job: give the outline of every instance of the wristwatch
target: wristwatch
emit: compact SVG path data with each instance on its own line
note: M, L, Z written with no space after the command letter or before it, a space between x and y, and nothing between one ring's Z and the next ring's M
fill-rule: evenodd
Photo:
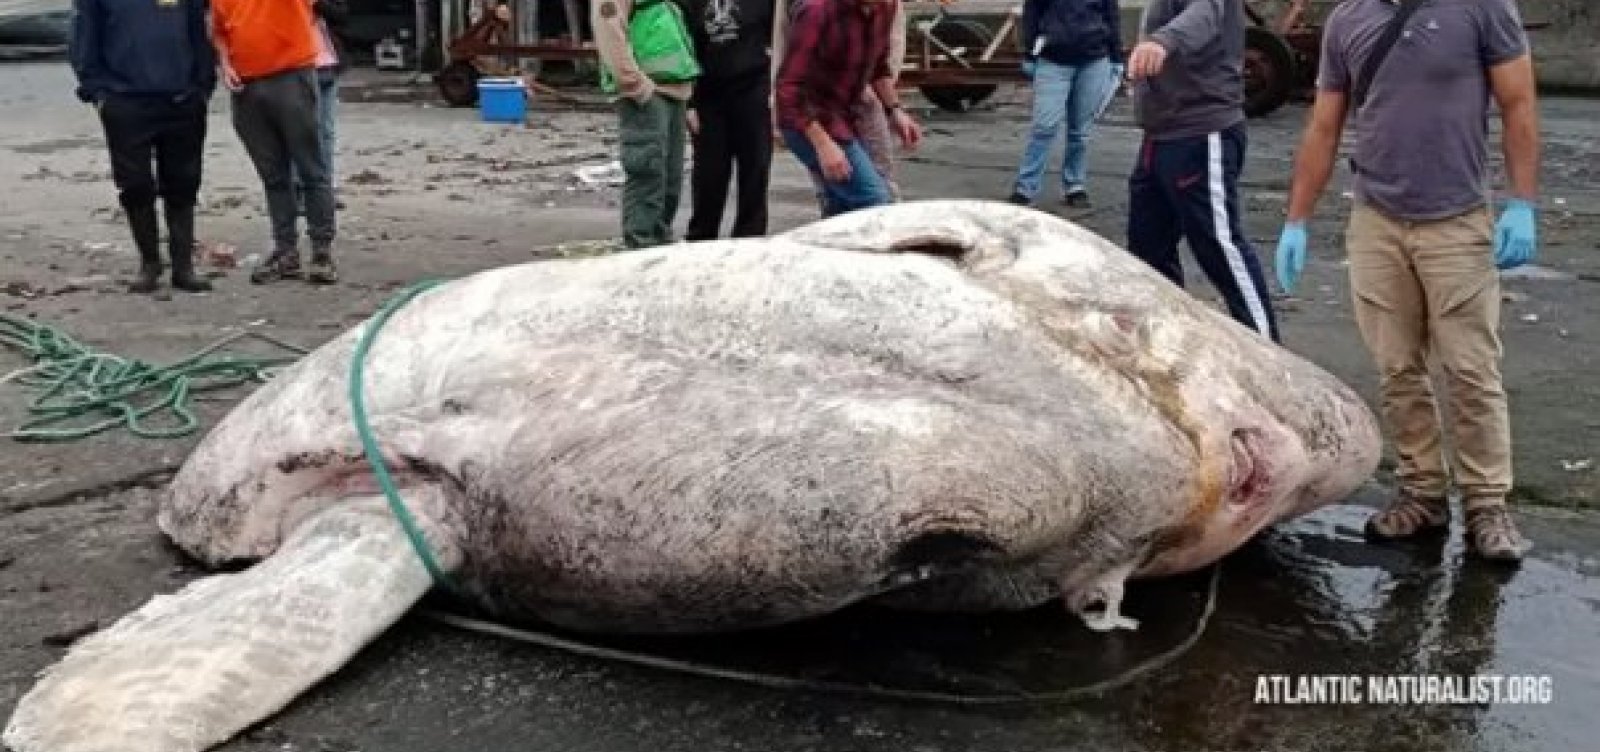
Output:
M884 105L884 111L886 115L892 115L897 111L905 109L902 104L898 102L895 103Z

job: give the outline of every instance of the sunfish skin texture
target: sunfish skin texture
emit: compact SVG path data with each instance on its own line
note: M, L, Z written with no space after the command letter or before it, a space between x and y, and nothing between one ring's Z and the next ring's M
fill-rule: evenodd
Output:
M1377 425L1363 401L1332 375L1189 296L1119 248L1064 219L991 201L928 201L854 212L771 238L685 244L591 259L541 261L480 272L422 294L390 318L367 358L366 402L384 456L408 490L426 486L443 493L413 493L412 512L461 551L454 575L483 606L507 618L536 617L575 629L615 632L691 632L753 628L819 615L868 598L934 610L1023 608L1057 596L1095 628L1134 625L1116 612L1124 580L1203 568L1271 524L1345 498L1374 471L1381 447ZM374 490L346 400L350 358L364 324L311 353L241 403L201 442L173 482L158 524L179 546L210 563L268 557L301 520L347 496Z

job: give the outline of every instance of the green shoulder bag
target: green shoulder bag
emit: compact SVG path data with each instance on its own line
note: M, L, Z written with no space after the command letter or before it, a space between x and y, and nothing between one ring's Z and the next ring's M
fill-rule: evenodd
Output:
M671 84L692 82L701 75L702 70L695 56L693 41L690 37L681 7L670 0L642 0L633 7L628 26L629 43L636 61L642 72L656 83ZM607 94L614 94L618 90L615 75L608 65L601 64L601 87Z

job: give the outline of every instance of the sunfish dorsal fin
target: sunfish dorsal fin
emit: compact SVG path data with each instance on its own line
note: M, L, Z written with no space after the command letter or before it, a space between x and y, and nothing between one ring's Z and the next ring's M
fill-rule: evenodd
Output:
M301 693L334 672L411 608L433 584L404 532L378 496L343 500L299 525L275 554L241 572L204 577L169 595L160 595L108 628L79 642L20 700L4 732L3 741L17 752L196 752L218 744L282 709ZM442 566L453 569L460 561L459 549L429 539Z

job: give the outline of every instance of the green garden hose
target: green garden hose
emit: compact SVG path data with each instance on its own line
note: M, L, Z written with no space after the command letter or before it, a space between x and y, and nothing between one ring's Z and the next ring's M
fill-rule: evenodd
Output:
M349 398L355 427L366 458L380 487L384 493L391 510L401 525L419 558L435 583L458 595L463 592L438 563L415 520L403 502L389 472L367 418L364 396L365 366L366 357L378 333L396 311L421 293L442 283L442 280L425 280L410 286L393 296L374 316L358 342L352 355L348 381Z
M0 384L14 382L27 389L42 390L27 408L33 418L7 435L18 441L74 441L123 425L134 436L153 439L183 437L195 431L200 424L189 404L194 394L266 379L271 370L296 361L306 350L257 332L243 332L230 335L170 365L160 366L95 351L59 330L27 318L0 313L0 341L30 358L34 365L0 376ZM228 346L246 339L258 339L296 354L292 357L258 357L216 354ZM151 417L166 411L178 419L166 428L152 426Z

